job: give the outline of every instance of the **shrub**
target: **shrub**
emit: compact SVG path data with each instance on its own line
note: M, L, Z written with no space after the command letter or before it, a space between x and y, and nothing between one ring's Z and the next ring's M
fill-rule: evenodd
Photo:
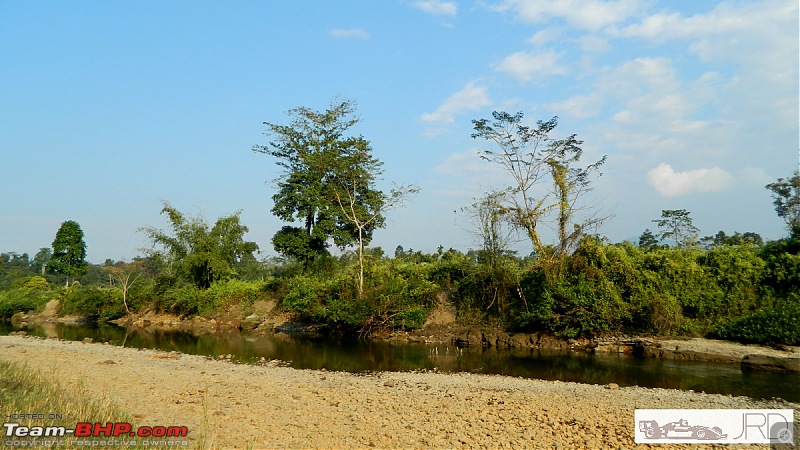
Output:
M124 311L121 292L117 289L90 287L82 287L68 290L61 305L61 312L65 314L72 314L89 317L94 317L100 320L111 320L124 316Z
M19 312L26 312L38 309L46 303L50 297L47 293L28 288L18 288L5 291L0 291L0 319L6 319L10 318L15 314Z
M724 325L718 327L711 333L714 337L748 343L755 343L771 345L777 344L800 345L800 295L792 292L789 297L779 302L774 306L762 309L753 313L732 320Z
M320 284L313 278L306 276L298 276L287 282L288 291L283 298L281 303L286 310L304 317L312 316L314 308L318 302L318 291L320 291Z
M204 315L210 315L216 312L223 312L234 306L240 306L246 310L253 306L256 301L266 296L265 292L270 284L262 281L254 282L248 282L237 280L227 280L213 283L207 290L202 291L199 312Z
M49 291L52 289L46 279L40 276L32 276L18 279L13 282L12 285L13 288L24 288L39 291Z
M172 313L184 316L189 315L198 314L201 309L205 309L206 305L202 304L201 290L191 284L186 284L169 288L160 295L156 304L157 309L162 312Z

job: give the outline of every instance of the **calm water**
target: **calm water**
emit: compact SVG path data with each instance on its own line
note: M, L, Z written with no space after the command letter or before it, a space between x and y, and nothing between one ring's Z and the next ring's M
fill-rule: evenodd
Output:
M778 397L800 403L800 374L785 374L740 370L739 365L649 359L630 356L535 350L502 350L475 348L456 349L451 345L400 344L377 342L314 340L282 336L257 336L238 333L198 336L183 332L132 331L112 326L93 327L46 323L46 329L40 326L26 329L29 334L39 336L56 336L62 339L80 341L89 336L98 342L135 348L149 348L214 357L232 354L231 361L250 364L264 359L278 359L297 369L322 369L352 372L435 370L442 372L468 372L598 384L616 383L622 386L662 387L764 398ZM0 335L16 330L7 323L0 323Z

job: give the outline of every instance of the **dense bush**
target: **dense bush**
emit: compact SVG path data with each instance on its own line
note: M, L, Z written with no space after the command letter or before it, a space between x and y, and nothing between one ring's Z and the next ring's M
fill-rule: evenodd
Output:
M273 279L264 281L248 282L237 280L225 280L212 283L208 289L201 289L191 284L185 284L171 287L156 295L154 305L157 311L176 314L183 316L194 315L200 315L209 317L219 314L225 314L233 310L242 315L251 312L253 304L259 300L271 297L270 293L279 284Z
M123 307L122 296L121 292L117 289L90 287L79 287L68 290L64 297L61 307L61 312L65 314L78 315L88 317L93 317L99 320L112 320L124 316L125 312Z
M797 318L800 280L800 239L791 238L760 245L749 241L721 242L707 248L639 247L631 243L611 244L598 237L585 237L572 254L557 259L554 253L520 259L510 252L439 250L433 254L397 248L394 258L388 258L380 248L366 249L363 294L357 293L358 259L354 253L320 256L306 265L293 261L249 261L248 281L233 277L211 283L206 289L173 276L159 258L147 258L142 265L143 277L128 290L128 305L133 312L152 310L183 315L248 315L258 300L275 298L281 308L298 318L352 332L421 328L438 298L447 298L456 308L458 321L472 325L495 325L518 331L545 331L567 338L595 336L615 332L666 335L716 336L751 342L797 342L797 331L791 318ZM62 312L109 318L123 314L120 289L88 286L67 291ZM8 283L16 288L0 292L0 317L42 307L49 280L23 271ZM6 257L9 267L15 260Z
M0 291L0 319L8 319L18 312L27 312L39 309L51 299L52 294L38 290L23 287L4 291Z
M33 276L27 277L20 278L16 280L12 283L12 288L25 288L38 291L50 291L51 287L46 279L40 276Z
M168 288L160 292L156 293L155 301L153 305L157 312L161 312L177 314L182 316L199 314L201 309L205 310L209 306L202 303L201 294L201 289L191 284L185 284Z
M800 295L792 292L787 299L779 301L775 305L732 320L724 325L718 327L712 332L712 336L724 339L738 341L747 343L800 345L800 305Z
M762 283L763 287L777 296L785 296L800 289L800 237L789 238L769 243L761 250L761 257L765 263L765 270Z
M316 274L296 275L287 282L287 291L281 302L282 308L295 314L298 318L362 332L381 329L410 329L422 326L435 293L440 288L430 280L433 266L427 263L411 263L401 260L375 258L369 258L365 271L367 282L362 296L357 295L355 267L339 271L335 276L320 276Z
M271 289L275 284L274 280L248 282L237 280L227 280L213 283L207 290L202 291L201 300L201 304L205 306L199 310L201 314L208 316L218 313L225 312L232 308L238 308L243 311L250 311L255 302L268 297L267 291Z

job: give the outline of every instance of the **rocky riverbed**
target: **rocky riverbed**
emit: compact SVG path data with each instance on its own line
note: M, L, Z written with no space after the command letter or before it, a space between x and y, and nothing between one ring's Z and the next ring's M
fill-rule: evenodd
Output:
M699 409L792 408L800 418L800 404L660 389L589 385L471 374L407 373L376 373L365 375L336 372L291 369L274 360L257 365L239 365L198 356L20 336L0 336L0 358L52 374L69 388L82 383L94 397L110 399L144 426L184 425L190 429L190 445L211 448L496 448L648 448L634 443L634 409L686 408ZM692 448L715 448L711 443Z

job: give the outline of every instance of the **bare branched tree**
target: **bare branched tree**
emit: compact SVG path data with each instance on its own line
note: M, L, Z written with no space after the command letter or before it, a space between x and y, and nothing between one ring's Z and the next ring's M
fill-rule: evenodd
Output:
M481 158L498 165L510 175L513 181L504 208L513 224L525 232L533 246L533 250L539 258L561 258L574 248L582 236L606 219L595 214L576 214L583 209L579 206L580 199L591 190L591 182L600 174L599 169L606 160L605 156L596 162L585 167L574 167L583 154L582 143L574 134L564 139L555 139L550 136L558 124L557 116L548 121L538 121L535 129L523 124L523 113L512 114L495 111L491 122L487 119L473 120L474 129L473 138L480 138L493 143L495 147L481 152ZM546 222L554 213L555 217L553 228L557 231L559 241L554 251L548 252L540 233L540 223ZM544 187L548 178L554 183L551 188Z

